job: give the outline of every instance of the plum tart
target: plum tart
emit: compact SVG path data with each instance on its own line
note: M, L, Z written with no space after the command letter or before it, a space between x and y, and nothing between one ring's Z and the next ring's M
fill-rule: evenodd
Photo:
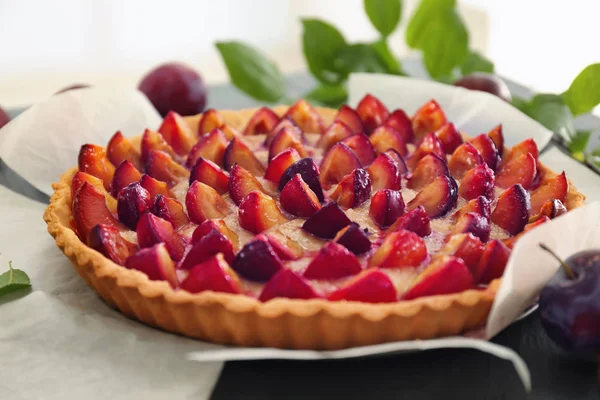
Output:
M77 166L63 174L44 216L50 233L82 277L109 304L126 315L154 327L217 343L304 349L335 349L409 339L424 339L457 334L484 325L514 243L529 230L582 204L584 199L563 173L556 174L539 162L537 144L529 138L510 149L505 147L501 125L471 138L459 131L433 99L410 117L402 110L389 110L376 97L367 94L355 109L344 105L338 110L314 107L302 99L291 106L235 111L208 110L202 115L184 118L171 111L156 130L147 129L140 138L128 139L117 131L105 148L94 144L82 145Z

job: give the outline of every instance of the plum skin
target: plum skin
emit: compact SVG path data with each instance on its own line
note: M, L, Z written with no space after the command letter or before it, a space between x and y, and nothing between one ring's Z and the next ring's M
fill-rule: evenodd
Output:
M170 111L174 111L181 115L185 116L194 115L202 112L205 108L207 99L205 83L200 75L195 71L189 67L179 63L166 63L157 67L148 73L142 80L139 85L138 89L144 93L160 114L164 117Z
M565 349L571 351L596 352L600 351L600 251L592 250L581 252L569 257L566 261L576 275L576 279L570 280L562 267L540 293L539 303L540 317L542 325L550 338Z

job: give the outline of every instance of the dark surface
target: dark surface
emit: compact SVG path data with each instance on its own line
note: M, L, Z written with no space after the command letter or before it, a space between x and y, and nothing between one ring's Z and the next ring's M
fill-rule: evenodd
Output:
M282 360L227 362L211 399L264 399L275 398L298 399L338 399L382 399L395 398L418 399L537 399L541 400L576 399L600 399L595 363L576 360L565 354L552 343L542 330L537 312L502 332L493 342L512 348L522 356L531 371L533 390L527 395L511 363L475 350L433 350L424 352L379 358L327 361L286 361Z
M386 399L390 398L423 399L532 399L547 400L570 399L600 399L597 363L575 359L557 348L546 335L541 326L537 312L508 328L492 341L513 349L524 359L530 369L533 391L527 395L511 363L475 350L461 349L432 350L418 353L375 358L327 361L295 361L275 360L227 362L213 393L212 399L339 399ZM255 102L228 85L209 87L209 107L234 109L256 106ZM43 202L47 202L47 197L25 183L4 165L0 164L0 182L27 196ZM314 81L305 75L288 78L290 97L300 96L311 88ZM600 119L587 116L577 121L580 129L600 126ZM522 86L507 82L513 94L527 98L531 93ZM403 67L414 76L422 75L418 67L406 62ZM13 117L22 110L9 110Z

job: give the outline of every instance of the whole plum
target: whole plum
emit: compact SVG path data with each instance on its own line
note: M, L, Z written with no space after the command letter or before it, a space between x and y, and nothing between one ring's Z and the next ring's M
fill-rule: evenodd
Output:
M511 102L512 98L509 88L503 80L496 75L478 72L463 77L455 82L454 85L466 88L472 90L487 92L492 94L508 102Z
M157 67L148 73L142 80L139 85L139 90L146 94L149 100L163 117L170 111L174 111L184 116L197 114L202 112L207 104L206 87L202 78L196 71L187 66L177 63L167 63Z
M539 299L539 307L541 322L549 337L566 350L596 353L600 351L600 250L589 250L575 253L564 261L560 261L562 266L551 280L542 290ZM545 250L549 250L546 246L541 245Z

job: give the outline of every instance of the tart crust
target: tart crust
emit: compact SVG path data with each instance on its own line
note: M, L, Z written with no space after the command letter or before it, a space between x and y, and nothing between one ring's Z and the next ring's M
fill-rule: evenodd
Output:
M373 304L345 301L276 299L263 303L252 297L206 291L194 295L182 290L173 290L166 281L150 281L144 273L122 267L81 242L73 230L70 185L77 168L72 168L62 175L59 182L53 184L54 193L44 214L49 233L55 238L57 245L71 261L76 271L102 298L105 302L125 315L151 326L175 333L215 343L245 346L300 349L330 350L404 340L432 338L455 335L484 325L486 321L501 279L494 280L487 288L480 290L469 290L455 294L425 297L413 300L382 304ZM257 109L247 109L239 111L218 111L226 123L240 131ZM586 198L570 183L565 205L569 210L582 205ZM317 108L327 126L331 122L338 110ZM201 115L185 118L196 132ZM557 174L540 164L545 180ZM279 115L283 115L288 107L279 106L272 109Z

